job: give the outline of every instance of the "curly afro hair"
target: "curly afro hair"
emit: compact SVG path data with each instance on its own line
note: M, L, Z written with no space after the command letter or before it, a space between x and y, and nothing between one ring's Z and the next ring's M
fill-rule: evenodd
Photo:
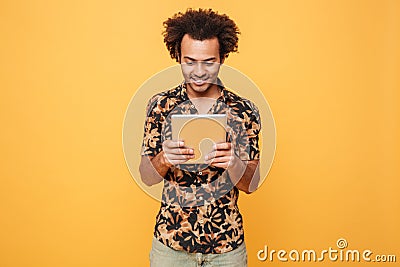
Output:
M200 41L217 37L219 42L220 49L219 50L221 61L227 57L230 52L237 52L238 48L238 36L240 32L235 22L226 15L225 14L221 15L211 9L200 9L198 10L189 9L184 13L180 12L169 18L163 23L165 30L163 33L165 43L172 59L174 59L180 63L181 42L184 35L187 34L192 38Z

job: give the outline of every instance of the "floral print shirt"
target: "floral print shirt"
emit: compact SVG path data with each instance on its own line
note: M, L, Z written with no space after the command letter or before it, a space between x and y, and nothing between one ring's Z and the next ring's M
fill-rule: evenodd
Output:
M229 178L228 172L223 169L203 164L187 164L175 166L169 169L164 179L161 207L156 217L154 235L160 242L173 249L186 251L192 253L224 253L235 249L244 242L243 221L237 203L239 192ZM241 97L224 87L219 80L219 86L221 94L208 113L213 114L227 114L227 139L235 148L236 155L243 161L258 160L260 156L259 145L259 135L261 126L258 108L250 101ZM157 155L162 149L162 142L171 138L171 128L170 119L172 114L197 114L197 110L187 96L185 82L175 88L155 95L149 100L144 128L144 134L142 154L151 158Z

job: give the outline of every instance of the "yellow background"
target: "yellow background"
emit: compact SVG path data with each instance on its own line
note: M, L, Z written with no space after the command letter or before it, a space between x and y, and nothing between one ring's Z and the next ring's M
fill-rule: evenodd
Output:
M263 90L274 115L277 132L277 148L274 164L263 186L252 195L241 195L240 206L244 219L250 266L301 266L297 263L259 262L255 253L266 245L273 249L325 249L336 246L336 239L346 237L350 249L370 249L376 254L396 254L399 262L400 188L399 97L400 49L400 1L224 1L20 1L2 0L0 4L0 116L1 120L0 217L0 266L8 267L25 266L147 266L154 220L159 204L140 189L129 174L122 151L122 127L125 110L132 96L142 83L155 73L175 63L170 59L162 41L162 22L177 11L183 11L188 7L210 7L227 14L236 21L242 32L239 47L240 53L231 55L226 62L245 73ZM395 266L388 263L381 266Z

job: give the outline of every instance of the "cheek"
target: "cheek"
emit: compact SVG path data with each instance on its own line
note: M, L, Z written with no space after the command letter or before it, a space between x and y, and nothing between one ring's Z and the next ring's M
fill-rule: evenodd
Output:
M190 71L190 70L182 68L182 73L184 77L189 77L191 72Z
M218 68L217 70L213 70L209 72L211 74L209 75L213 77L218 76L219 70Z

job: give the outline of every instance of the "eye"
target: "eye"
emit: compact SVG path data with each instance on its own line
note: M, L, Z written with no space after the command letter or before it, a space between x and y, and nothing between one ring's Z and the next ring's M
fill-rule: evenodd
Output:
M206 66L210 67L214 65L214 62L208 62L208 61L204 63Z
M194 64L194 62L186 62L187 66L193 66Z

